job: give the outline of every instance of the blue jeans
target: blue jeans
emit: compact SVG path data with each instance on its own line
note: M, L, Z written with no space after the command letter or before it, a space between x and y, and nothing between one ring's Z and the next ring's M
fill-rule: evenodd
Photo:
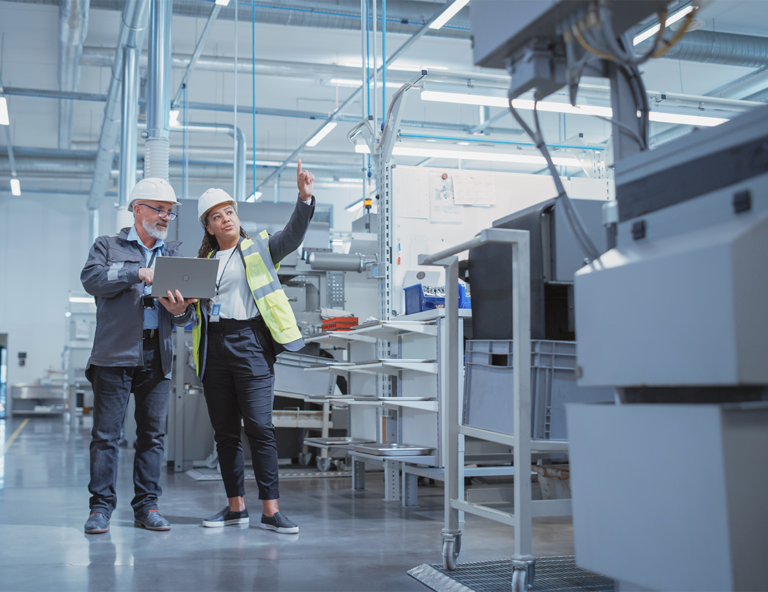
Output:
M88 376L94 391L94 423L90 448L90 507L92 512L99 511L109 518L117 503L116 488L119 449L118 444L125 416L130 393L134 393L136 408L137 437L133 472L135 496L131 503L134 511L157 509L157 501L162 492L159 482L164 454L164 439L170 388L170 380L162 374L159 340L155 338L143 340L143 367L114 367L90 366Z

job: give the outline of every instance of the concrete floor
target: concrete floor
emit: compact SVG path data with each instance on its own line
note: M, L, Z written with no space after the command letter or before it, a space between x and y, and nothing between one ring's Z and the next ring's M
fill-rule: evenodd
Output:
M0 459L0 591L201 591L214 590L349 591L376 590L387 591L428 590L405 573L415 565L440 562L443 486L419 487L420 508L403 510L397 502L383 502L383 476L369 473L366 492L353 492L349 478L282 481L280 509L302 528L299 535L281 535L258 528L259 507L253 480L246 483L253 523L250 528L203 529L201 520L227 504L221 482L197 482L182 473L164 473L160 510L173 525L170 532L152 532L133 527L132 498L132 452L122 449L118 485L119 502L106 535L84 535L83 525L88 516L88 460L89 428L84 426L72 432L62 418L32 418ZM459 563L506 558L513 552L512 528L468 515ZM534 555L543 556L573 554L572 520L547 518L534 520ZM23 420L0 420L0 443L7 441Z

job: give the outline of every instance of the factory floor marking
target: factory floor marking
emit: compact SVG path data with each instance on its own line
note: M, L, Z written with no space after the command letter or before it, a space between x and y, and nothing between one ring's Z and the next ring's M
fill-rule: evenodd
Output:
M6 442L0 455L1 457L5 454L12 444L18 435L26 425L29 421L29 417L22 422L22 423L16 430L9 438Z

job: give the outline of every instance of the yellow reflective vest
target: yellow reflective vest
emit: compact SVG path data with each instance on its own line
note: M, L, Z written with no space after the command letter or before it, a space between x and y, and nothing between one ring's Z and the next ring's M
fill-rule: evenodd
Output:
M277 273L277 266L273 263L269 249L269 236L266 229L253 239L241 239L237 247L243 256L248 284L256 305L268 328L274 341L287 351L297 351L304 346L292 309L279 281ZM204 309L199 301L196 305L196 318L193 328L194 359L198 376L202 376L205 366L207 338L208 311ZM209 259L215 251L208 254Z

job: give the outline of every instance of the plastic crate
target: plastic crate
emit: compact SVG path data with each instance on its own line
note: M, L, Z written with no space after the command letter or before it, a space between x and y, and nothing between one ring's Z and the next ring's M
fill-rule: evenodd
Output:
M601 387L577 387L575 374L576 356L576 342L531 340L531 353L532 437L538 439L567 440L565 404L575 402L607 402L615 400L613 388ZM513 344L511 340L472 340L466 342L465 367L465 383L463 407L463 424L506 434L513 434Z
M358 325L359 323L358 317L333 317L335 318L327 319L322 321L322 331L349 331L353 327Z
M445 287L424 286L423 284L416 284L411 286L404 288L405 300L405 314L409 315L445 306ZM467 309L471 308L471 301L469 287L459 281L459 308L463 308Z

